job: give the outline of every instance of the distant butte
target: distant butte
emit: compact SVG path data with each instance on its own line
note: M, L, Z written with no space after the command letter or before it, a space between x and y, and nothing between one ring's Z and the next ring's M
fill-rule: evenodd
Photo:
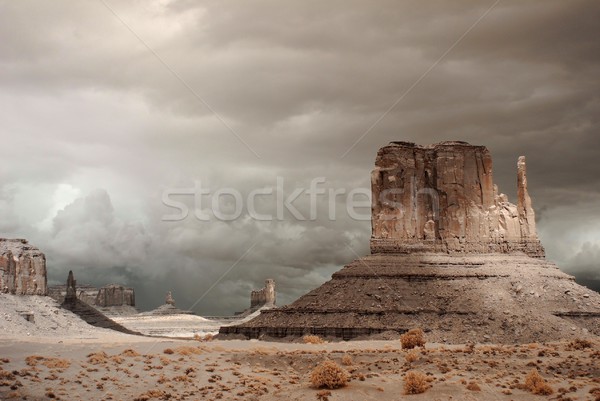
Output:
M404 142L393 142L379 150L372 175L372 220L371 255L355 260L333 275L331 280L287 306L265 310L257 317L245 323L219 329L222 335L243 335L247 338L292 338L308 334L347 340L358 338L392 338L414 327L425 329L429 341L455 343L475 342L508 343L538 342L600 334L600 295L574 282L574 278L562 272L552 263L546 260L544 249L537 236L534 211L528 191L525 158L519 158L517 165L517 205L510 203L493 182L491 154L486 147L455 141L425 146Z

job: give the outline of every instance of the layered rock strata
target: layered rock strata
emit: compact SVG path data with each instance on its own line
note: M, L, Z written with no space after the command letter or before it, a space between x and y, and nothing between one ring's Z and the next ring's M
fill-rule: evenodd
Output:
M0 238L0 290L3 292L18 295L47 295L47 276L45 255L37 248L29 244L27 240L23 239L12 239Z
M485 146L471 146L464 142L444 142L436 145L422 146L404 142L393 142L379 150L372 175L372 228L371 253L426 251L456 253L522 252L535 257L544 257L544 250L537 236L535 224L535 217L527 187L525 157L518 158L518 205L512 204L493 182L491 154Z
M429 341L455 343L473 342L517 343L534 342L600 335L600 295L575 283L573 277L562 272L552 263L545 260L543 248L536 234L535 217L527 187L525 159L519 158L517 170L518 204L510 204L493 183L491 155L485 147L454 141L425 147L396 141L380 150L372 176L373 192L371 255L356 260L333 275L331 280L287 306L265 310L256 318L242 324L220 328L221 335L242 335L248 338L272 338L295 337L311 334L348 340L368 336L393 337L414 327L424 328Z

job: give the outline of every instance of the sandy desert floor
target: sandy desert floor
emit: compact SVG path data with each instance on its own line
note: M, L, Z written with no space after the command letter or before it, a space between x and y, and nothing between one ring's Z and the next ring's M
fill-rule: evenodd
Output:
M517 345L453 345L429 344L419 351L402 350L399 340L342 342L319 344L280 343L234 340L197 341L140 337L103 331L95 331L85 338L28 337L24 339L0 337L0 399L127 400L377 400L521 400L542 399L565 400L600 400L600 343L595 339L589 344L576 344L569 342ZM335 361L350 373L351 379L346 387L329 391L312 388L309 380L312 369L327 358ZM427 375L429 388L424 394L404 395L404 377L408 371L419 371ZM526 374L536 368L554 391L547 396L534 395L523 388Z

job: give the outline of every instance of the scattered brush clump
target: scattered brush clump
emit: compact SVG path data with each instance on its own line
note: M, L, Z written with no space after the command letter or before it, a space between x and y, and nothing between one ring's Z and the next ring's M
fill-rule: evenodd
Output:
M326 360L316 367L311 373L310 381L314 387L333 389L345 387L349 380L349 376L348 372L336 364L334 361Z
M51 369L66 369L71 365L71 361L66 359L50 357L45 357L37 355L34 355L26 357L25 361L28 366L36 367L38 363L43 365Z
M322 344L326 342L321 338L319 336L313 335L305 335L302 339L305 344Z
M466 388L471 391L481 391L481 389L479 385L476 382L472 381L467 384Z
M164 355L165 354L169 354L168 355L174 354L174 352L171 348L167 348L163 350Z
M172 397L170 393L166 393L162 390L157 389L153 389L141 394L133 400L136 401L147 401L151 399L161 399L166 400Z
M328 397L332 395L332 394L330 391L326 390L322 390L317 393L316 396L319 401L328 401L329 399Z
M202 350L201 349L197 347L187 346L179 346L181 347L177 347L174 351L180 355L184 355L186 356L194 354L201 354Z
M127 357L136 357L141 355L133 349L125 349L120 355Z
M106 363L108 359L108 355L103 351L92 353L91 353L87 355L88 361L88 363L93 364L101 364Z
M400 339L402 346L402 348L407 349L412 349L416 347L424 347L425 343L426 343L423 330L419 328L415 328L410 330L407 332L401 335Z
M353 365L353 361L351 356L349 354L345 354L342 358L341 361L342 365L347 366L351 366Z
M413 349L412 351L408 352L406 356L405 355L405 360L409 363L411 363L417 361L419 358L419 353L415 350Z
M44 359L44 357L43 356L35 355L30 355L32 356L27 356L25 359L26 364L29 366L36 366L39 361Z
M541 395L549 395L553 393L553 390L538 372L534 367L526 377L525 382L525 388L534 394Z
M570 351L577 350L583 350L588 348L592 348L593 344L591 341L582 339L576 339L572 341L567 345L566 349Z
M405 375L404 382L404 388L405 394L418 394L423 393L429 388L426 375L420 372L414 371L410 371Z

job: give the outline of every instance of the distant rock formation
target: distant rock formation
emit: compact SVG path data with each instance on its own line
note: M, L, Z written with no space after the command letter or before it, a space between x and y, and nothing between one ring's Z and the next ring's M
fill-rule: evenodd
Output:
M172 295L171 291L168 291L166 296L165 303L165 304L175 306L175 301Z
M150 316L173 315L177 315L188 314L192 315L196 313L190 310L181 310L175 306L175 300L173 296L171 291L168 291L165 298L165 304L164 304L153 310L146 312L140 313L140 316Z
M251 292L251 303L250 307L254 310L263 306L274 306L276 302L275 283L273 279L268 279L264 281L266 286L259 290L255 290Z
M445 142L437 145L423 146L402 142L394 142L379 150L372 176L373 193L371 255L355 260L333 275L331 280L286 306L262 310L259 316L245 323L219 328L222 335L243 335L248 338L295 337L307 334L340 338L346 340L375 335L390 338L416 327L422 328L431 342L462 343L466 342L527 343L600 335L600 295L580 285L544 258L544 251L536 233L535 218L527 188L525 158L519 158L517 171L518 205L512 205L493 184L491 155L486 148L461 142Z
M93 326L110 329L129 334L141 334L130 330L117 323L109 318L97 309L91 306L78 298L77 293L76 281L72 271L69 272L66 284L66 294L62 303L61 307L72 312L89 324Z
M133 288L124 287L124 286L116 284L110 284L99 289L95 301L95 305L100 307L127 306L135 307L135 293Z
M534 213L527 188L525 157L520 157L518 163L518 205L512 204L493 182L491 155L486 147L456 141L423 146L405 142L393 142L379 150L372 176L372 228L371 253L428 251L453 253L524 252L530 256L544 257L544 250L537 236Z
M76 294L76 298L100 310L101 312L110 316L117 315L129 315L138 313L135 307L135 292L133 288L124 286L117 284L110 284L99 288L86 284L81 285L77 285ZM67 294L68 287L64 285L56 285L48 287L48 295L57 301L62 303Z
M12 239L0 238L0 290L4 293L8 293L18 295L47 295L47 276L45 255L37 248L30 245L26 239Z

